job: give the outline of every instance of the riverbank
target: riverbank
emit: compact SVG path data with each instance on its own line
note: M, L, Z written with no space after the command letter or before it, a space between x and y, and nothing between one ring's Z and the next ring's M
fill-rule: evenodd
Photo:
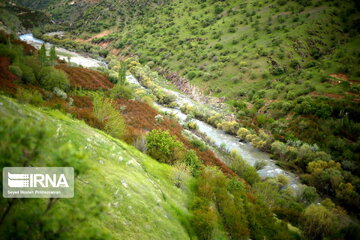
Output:
M252 166L253 166L259 161L267 163L262 169L258 170L258 174L263 178L272 177L276 177L280 175L285 175L289 180L289 187L295 191L299 190L300 182L297 176L292 173L282 169L276 165L275 161L270 158L269 154L262 152L251 145L252 144L240 142L238 138L227 133L222 130L216 128L205 122L198 119L193 119L198 128L197 131L201 134L205 135L209 140L213 142L216 147L221 148L225 148L228 152L235 151L247 162ZM168 89L161 89L173 95L177 98L175 100L177 107L173 108L167 107L157 104L160 110L166 113L175 115L179 119L180 123L184 123L189 116L180 110L182 107L191 106L195 106L199 104L189 97L181 93ZM56 47L57 52L61 53L65 51L75 57L70 59L75 63L87 67L94 67L95 65L99 66L101 64L98 60L88 57L84 57L77 53ZM38 48L45 42L41 40L34 38L32 34L20 35L20 39L27 41L30 44ZM128 75L127 78L128 82L144 88L140 82L132 75ZM48 47L52 45L48 43L44 44Z

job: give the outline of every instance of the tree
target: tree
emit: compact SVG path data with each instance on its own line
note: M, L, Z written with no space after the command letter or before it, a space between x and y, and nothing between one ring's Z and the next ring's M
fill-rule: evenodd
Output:
M51 49L50 50L50 56L49 60L51 65L55 65L57 58L56 52L55 45L52 45Z
M53 67L43 67L40 72L39 75L41 85L46 89L51 91L56 87L66 91L69 87L70 83L65 73L61 70L56 69Z
M116 99L116 98L120 98L131 99L133 96L132 89L125 85L118 83L110 90L110 97Z
M198 158L195 151L193 150L189 150L184 159L185 164L190 167L191 171L193 176L197 177L200 173L201 166L201 162Z
M126 81L126 71L127 69L126 62L121 62L121 65L119 71L119 77L118 84L124 85Z
M39 51L39 58L41 65L42 66L46 66L47 64L47 60L46 49L45 44L42 44L42 45Z
M330 236L338 231L339 227L337 221L338 220L335 213L326 207L321 204L316 205L312 204L306 208L304 213L302 217L302 224L303 228L302 229L306 237L309 239L319 240L325 237Z
M231 169L237 174L241 177L245 179L246 181L252 185L259 181L261 179L260 178L255 168L250 165L244 160L243 161L242 157L235 152L231 154L232 156L232 158Z
M168 131L157 130L153 130L148 133L146 137L147 143L147 152L150 156L159 161L164 163L173 164L179 160L183 160L185 151L183 144L181 142L177 141L175 137L170 135Z
M104 98L99 96L95 96L93 102L94 107L93 108L95 117L101 122L104 123L104 128L105 132L106 132L112 136L120 139L125 135L126 131L126 126L125 121L121 114L115 107L115 103L113 100Z

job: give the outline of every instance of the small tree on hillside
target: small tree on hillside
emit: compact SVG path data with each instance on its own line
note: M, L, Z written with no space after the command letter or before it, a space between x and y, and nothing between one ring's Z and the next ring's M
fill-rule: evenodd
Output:
M126 64L125 62L121 62L121 65L119 71L119 78L118 83L122 85L125 84L126 80L126 71L127 69Z
M57 58L55 46L53 45L50 50L50 63L51 65L55 65Z
M40 49L39 54L39 58L41 65L41 66L45 66L47 63L46 49L44 44L43 44Z

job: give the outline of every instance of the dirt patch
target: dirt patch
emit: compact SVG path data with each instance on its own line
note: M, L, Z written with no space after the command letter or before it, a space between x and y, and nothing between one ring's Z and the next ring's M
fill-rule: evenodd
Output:
M118 55L120 51L120 49L112 49L111 52L111 54L116 55Z
M347 75L342 73L335 73L333 74L329 74L329 76L334 78L343 80L348 81L349 79Z
M88 42L94 39L103 37L108 35L114 32L114 30L106 30L102 32L97 34L86 40Z
M344 97L344 95L329 93L321 94L317 92L312 92L308 95L313 96L323 96L335 99L343 99Z
M360 81L354 80L349 80L349 82L353 84L360 85Z

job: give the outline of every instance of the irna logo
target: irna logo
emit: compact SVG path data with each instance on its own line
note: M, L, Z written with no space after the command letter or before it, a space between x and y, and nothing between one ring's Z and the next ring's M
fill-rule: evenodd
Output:
M8 173L8 185L9 187L18 188L37 187L39 186L47 188L48 187L69 187L66 178L64 174L60 174L58 177L57 174L52 174L52 177L48 174L13 174L9 172Z
M3 196L6 198L70 198L74 196L74 169L71 167L7 167L3 169Z

